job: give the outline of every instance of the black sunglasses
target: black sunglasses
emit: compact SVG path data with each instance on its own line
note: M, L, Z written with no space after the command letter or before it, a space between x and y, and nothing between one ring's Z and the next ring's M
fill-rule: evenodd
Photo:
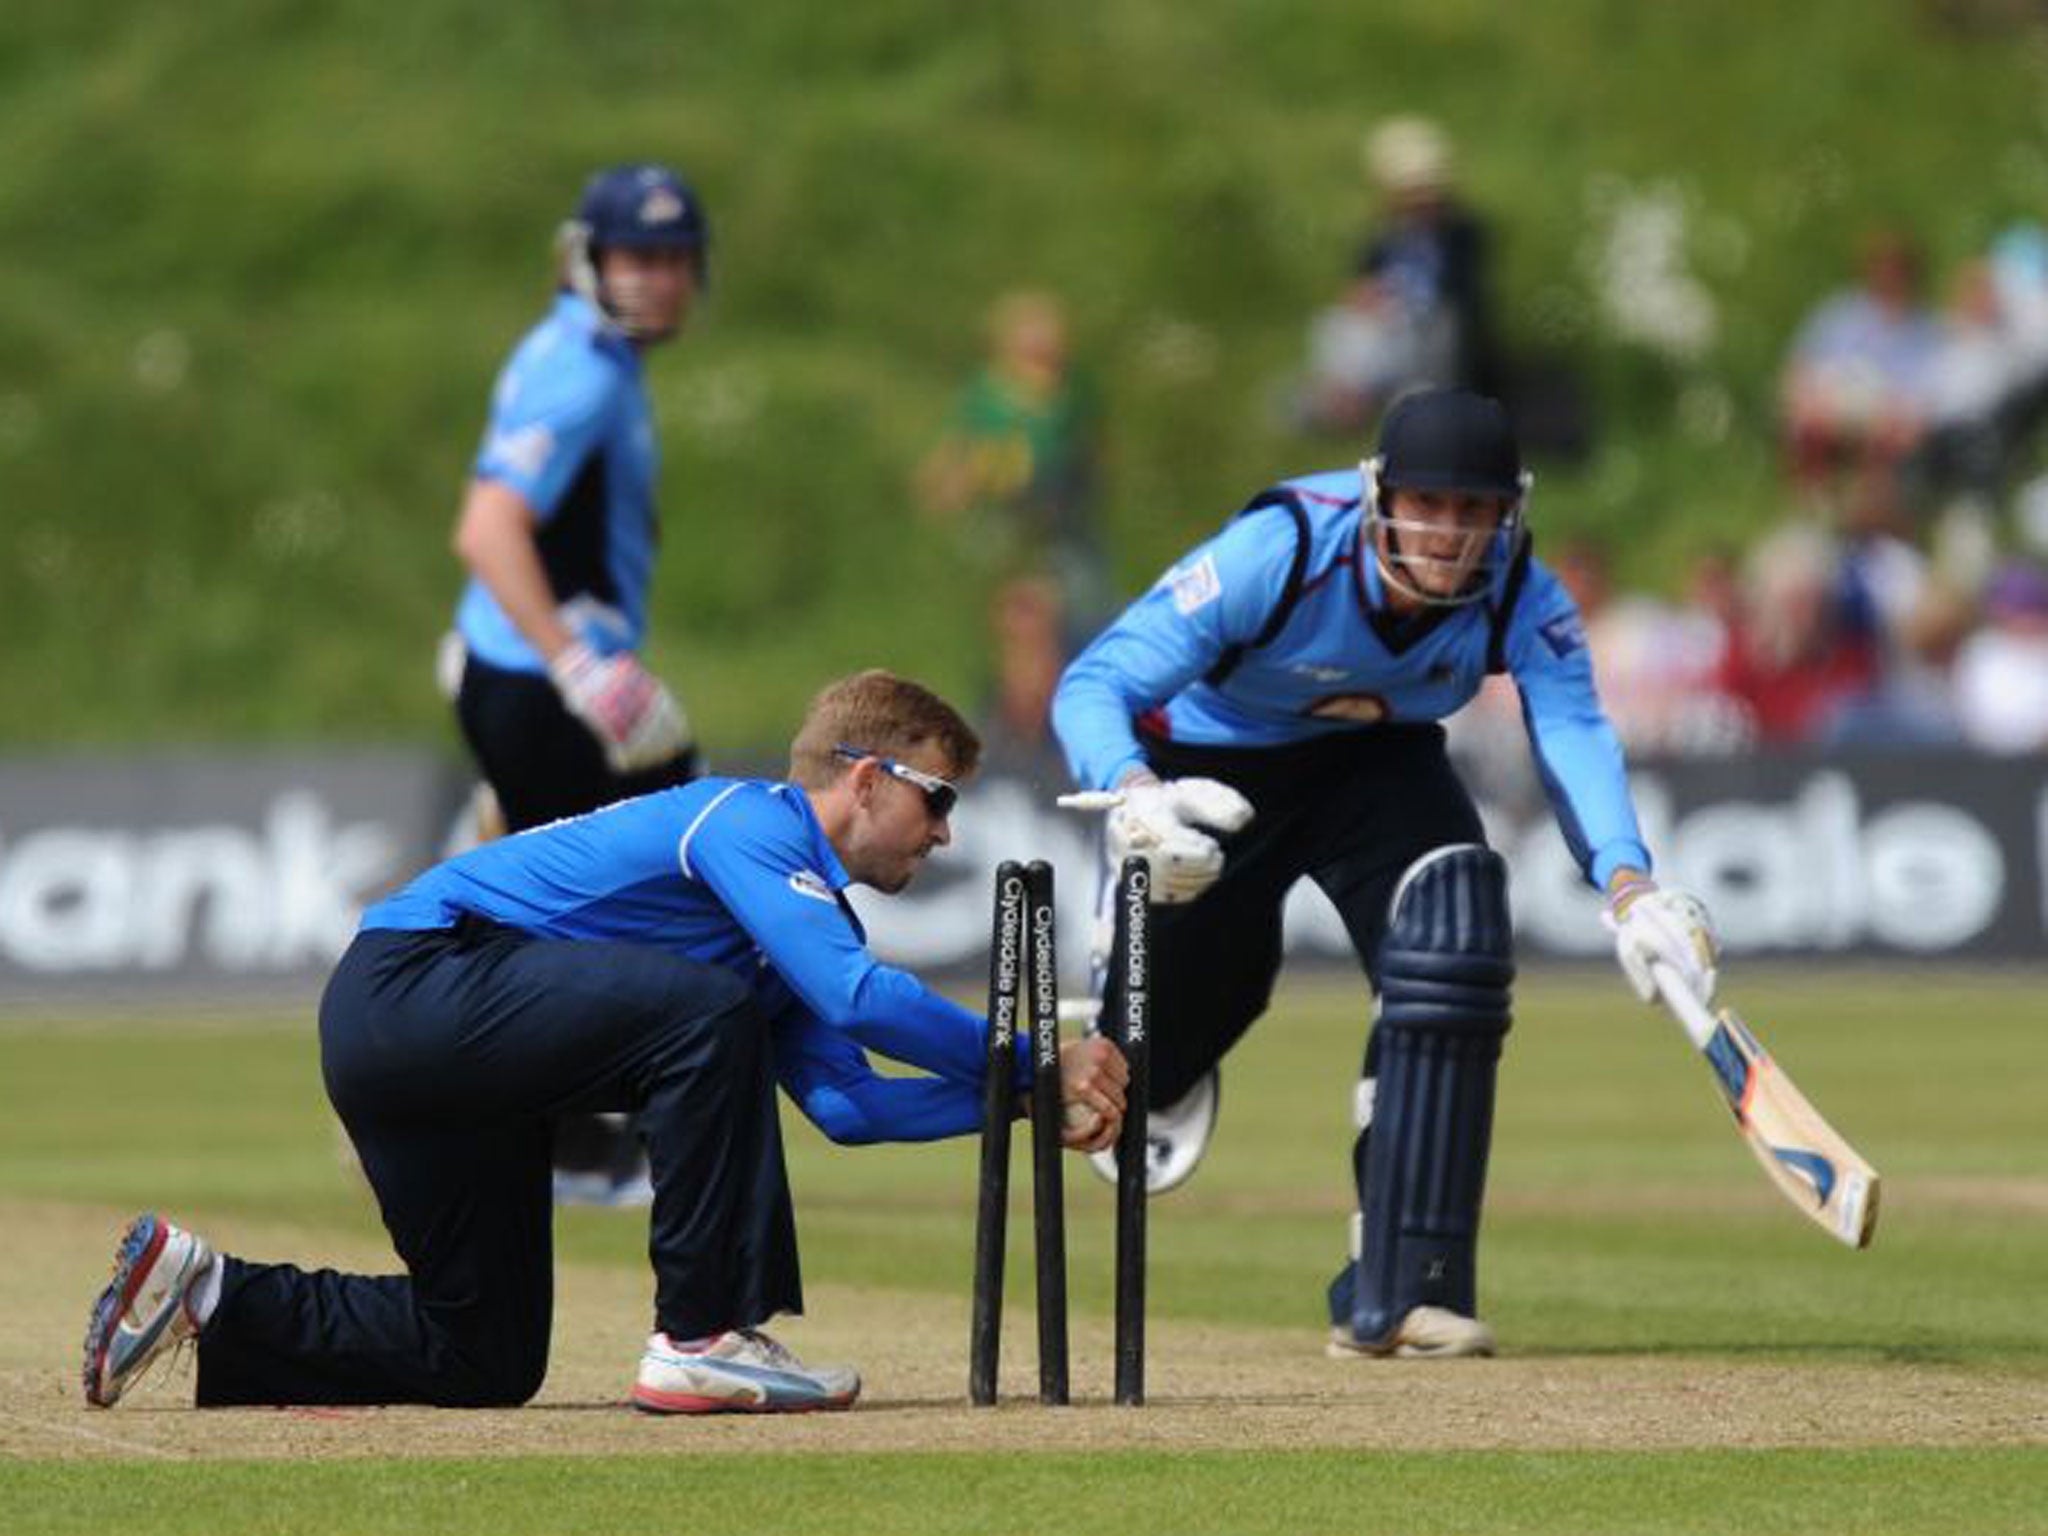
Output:
M909 766L889 757L861 749L845 743L838 743L833 750L836 756L854 761L874 759L884 772L917 788L923 795L928 812L934 819L943 820L950 816L958 803L959 789L953 782Z

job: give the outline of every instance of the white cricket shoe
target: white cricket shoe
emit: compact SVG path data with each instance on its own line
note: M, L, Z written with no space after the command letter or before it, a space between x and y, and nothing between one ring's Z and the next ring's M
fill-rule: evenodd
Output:
M861 1384L857 1371L845 1366L805 1366L793 1353L760 1329L738 1329L719 1334L701 1349L681 1350L663 1332L651 1335L641 1361L632 1394L633 1405L649 1413L800 1412L848 1408L858 1396Z
M89 1406L110 1407L164 1354L197 1335L200 1324L192 1309L193 1292L217 1260L214 1251L204 1240L149 1212L132 1221L116 1252L112 1278L94 1305L84 1345L83 1388Z
M1178 1187L1190 1177L1206 1152L1217 1122L1220 1103L1220 1069L1212 1068L1175 1103L1152 1107L1147 1118L1147 1192L1156 1196ZM1115 1185L1118 1176L1116 1150L1112 1147L1088 1155L1092 1168L1105 1182Z
M1383 1358L1451 1358L1493 1356L1497 1344L1492 1329L1481 1320L1428 1304L1411 1308L1390 1338L1370 1345L1357 1340L1347 1325L1333 1326L1325 1352L1332 1359Z

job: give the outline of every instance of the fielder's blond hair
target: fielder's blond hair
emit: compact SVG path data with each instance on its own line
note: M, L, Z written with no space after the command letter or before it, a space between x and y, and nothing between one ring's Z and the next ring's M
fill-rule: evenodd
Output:
M871 669L831 682L814 697L791 744L789 778L806 789L823 789L852 765L834 751L842 743L868 753L901 759L929 745L937 747L945 765L941 776L957 780L971 774L980 763L980 738L952 706L923 686L882 669Z

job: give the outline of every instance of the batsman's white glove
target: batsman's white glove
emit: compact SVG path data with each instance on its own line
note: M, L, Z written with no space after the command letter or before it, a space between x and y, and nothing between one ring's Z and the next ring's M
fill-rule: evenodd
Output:
M1624 882L1613 891L1601 919L1615 940L1618 960L1633 988L1646 1003L1658 998L1653 966L1661 965L1676 976L1704 1006L1712 1003L1717 983L1718 944L1706 909L1696 898L1675 890L1665 890L1647 877Z
M624 774L669 762L691 744L687 716L669 691L629 651L600 656L581 643L571 643L549 662L549 675L565 707L596 736L613 771Z
M1114 865L1133 855L1145 858L1151 873L1153 902L1175 905L1194 900L1215 881L1223 869L1223 853L1215 838L1200 829L1206 827L1227 833L1239 830L1251 820L1255 809L1242 794L1222 782L1198 777L1160 782L1147 777L1109 793L1089 793L1061 797L1060 804L1079 809L1108 809L1106 832L1109 855Z

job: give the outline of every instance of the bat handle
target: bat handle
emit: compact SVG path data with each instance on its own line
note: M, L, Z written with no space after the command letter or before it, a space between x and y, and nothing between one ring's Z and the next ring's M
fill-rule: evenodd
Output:
M1122 805L1125 797L1120 791L1078 791L1057 796L1056 803L1059 808L1083 812L1101 812L1114 809Z
M1718 1016L1694 994L1671 968L1653 961L1651 969L1661 1000L1691 1040L1697 1050L1705 1050L1719 1024Z

